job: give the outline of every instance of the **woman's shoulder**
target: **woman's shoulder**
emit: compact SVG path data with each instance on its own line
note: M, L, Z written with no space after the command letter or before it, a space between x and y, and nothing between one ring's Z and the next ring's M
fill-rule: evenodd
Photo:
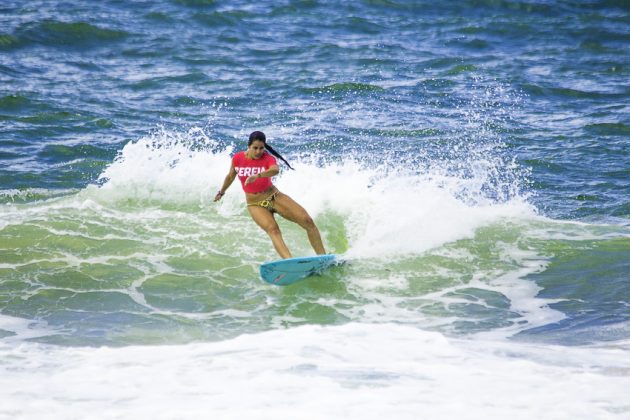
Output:
M232 160L234 161L236 160L240 160L244 158L245 156L245 151L239 151L232 156Z

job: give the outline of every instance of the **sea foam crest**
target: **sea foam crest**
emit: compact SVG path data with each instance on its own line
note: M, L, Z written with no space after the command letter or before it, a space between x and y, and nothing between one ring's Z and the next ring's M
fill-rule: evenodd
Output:
M470 171L465 177L460 174L451 175L434 167L416 168L385 160L377 167L355 158L334 157L325 163L314 161L307 156L289 156L296 171L283 170L274 180L279 189L294 198L317 220L321 216L332 213L342 216L352 254L364 256L415 254L451 241L471 236L477 228L500 218L531 216L536 212L523 196L515 194L506 199L494 200L487 196L487 167L481 163L476 166L484 170ZM162 129L149 136L127 144L116 159L103 173L98 194L109 200L136 200L170 204L198 204L202 206L216 205L219 215L226 217L243 212L242 195L237 180L229 189L222 203L214 204L211 199L221 186L229 167L234 147L218 144L200 129L179 132Z
M162 202L174 202L187 203L207 200L217 186L217 180L224 177L229 167L229 157L233 148L229 146L222 148L199 128L193 128L184 133L161 128L150 135L129 143L124 147L114 161L99 177L101 184L99 195L111 199L129 199Z
M473 203L459 198L464 192L467 196L483 194L480 184L454 177L431 173L420 175L412 172L388 171L387 166L366 168L353 159L322 167L299 163L295 164L296 170L285 174L278 179L277 186L302 204L316 219L325 212L334 212L343 216L350 246L349 254L365 257L372 256L416 254L448 242L472 236L477 228L502 218L516 218L531 217L535 215L535 209L522 197L517 196L507 201L498 202L485 199Z

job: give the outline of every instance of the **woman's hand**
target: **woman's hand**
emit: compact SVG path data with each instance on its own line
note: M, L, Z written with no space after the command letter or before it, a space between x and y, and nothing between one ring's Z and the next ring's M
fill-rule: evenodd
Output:
M260 174L256 174L258 175L250 176L246 179L244 184L247 185L248 185L256 181L260 176Z
M216 202L220 200L223 196L224 194L225 196L225 193L221 191L218 191L216 195L215 194L214 202Z

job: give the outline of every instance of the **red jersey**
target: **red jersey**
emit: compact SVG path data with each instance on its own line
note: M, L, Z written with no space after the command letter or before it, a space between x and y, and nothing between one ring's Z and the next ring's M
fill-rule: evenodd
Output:
M269 189L272 185L271 177L262 177L257 179L252 183L245 185L245 180L250 176L256 175L268 169L272 166L278 164L275 158L265 151L260 159L250 159L246 157L246 152L242 151L235 154L232 159L232 162L243 189L247 193L259 193Z

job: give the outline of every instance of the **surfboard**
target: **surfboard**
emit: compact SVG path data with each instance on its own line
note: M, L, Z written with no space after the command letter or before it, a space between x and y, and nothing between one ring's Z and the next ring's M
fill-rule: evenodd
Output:
M270 284L279 285L289 285L306 278L312 275L320 273L333 265L341 263L335 254L328 254L326 255L320 255L309 257L302 257L278 260L264 263L260 267L260 274L263 280Z

